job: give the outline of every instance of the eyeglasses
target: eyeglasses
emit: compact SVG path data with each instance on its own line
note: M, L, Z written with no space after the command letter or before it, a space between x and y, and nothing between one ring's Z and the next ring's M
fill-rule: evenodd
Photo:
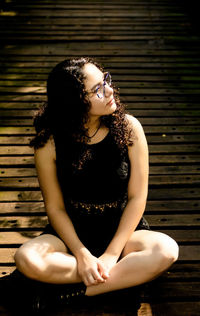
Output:
M103 98L105 95L105 86L108 85L110 87L112 84L112 80L111 76L109 72L107 72L105 73L104 74L103 84L99 84L94 90L95 91L91 91L87 93L90 94L94 94L96 93L99 99Z

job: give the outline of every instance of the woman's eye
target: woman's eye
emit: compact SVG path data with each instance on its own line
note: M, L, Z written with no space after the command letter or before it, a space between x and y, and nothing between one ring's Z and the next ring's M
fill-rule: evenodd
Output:
M100 86L97 86L95 92L97 92L100 88L102 86L98 85Z

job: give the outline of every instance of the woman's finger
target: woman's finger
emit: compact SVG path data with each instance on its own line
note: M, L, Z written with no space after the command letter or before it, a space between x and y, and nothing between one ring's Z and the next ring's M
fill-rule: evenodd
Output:
M105 267L101 262L100 260L98 263L98 269L101 275L104 279L109 277L109 275L108 271Z
M97 281L96 281L94 277L91 273L89 274L88 274L86 278L87 280L87 286L90 286L96 284Z
M93 277L95 281L100 282L104 282L105 281L102 277L99 271L95 272L93 272Z

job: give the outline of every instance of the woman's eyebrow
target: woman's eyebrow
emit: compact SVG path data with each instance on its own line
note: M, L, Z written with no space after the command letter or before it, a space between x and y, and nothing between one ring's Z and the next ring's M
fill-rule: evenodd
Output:
M90 89L93 90L97 87L95 86L97 86L102 83L100 82L96 84ZM104 80L104 73L102 77L103 77Z

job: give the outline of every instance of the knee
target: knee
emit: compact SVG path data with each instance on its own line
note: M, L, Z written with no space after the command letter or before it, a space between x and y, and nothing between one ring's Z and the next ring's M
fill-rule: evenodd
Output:
M47 277L49 273L48 268L43 257L34 250L30 249L23 248L23 246L17 250L17 251L14 256L14 258L16 265L20 272L21 272L28 277L32 279L38 280L42 280Z
M155 245L154 250L155 251L153 251L156 258L156 262L155 266L154 266L156 270L160 272L164 272L166 270L176 261L177 261L179 254L179 249L178 245L173 239L168 236L166 236L168 237L161 241L158 241L157 245Z

